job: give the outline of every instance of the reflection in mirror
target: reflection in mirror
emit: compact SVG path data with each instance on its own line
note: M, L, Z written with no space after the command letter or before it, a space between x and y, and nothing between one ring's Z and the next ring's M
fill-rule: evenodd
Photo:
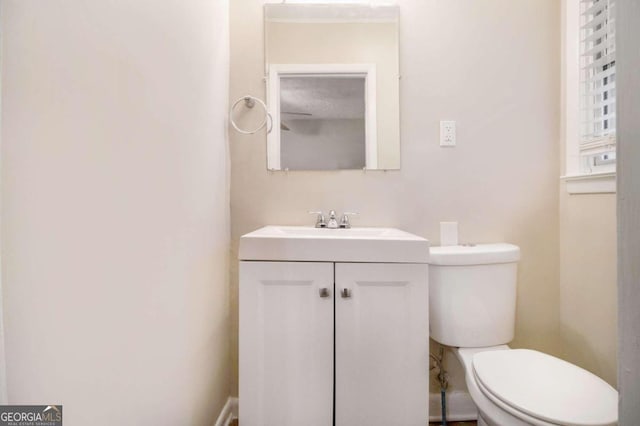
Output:
M274 125L268 137L268 169L275 170L398 169L400 164L399 106L398 7L372 7L361 5L329 5L267 4L265 10L266 50L268 81L268 102Z
M365 150L365 76L354 76L313 75L309 76L289 76L280 78L280 132L281 168L293 170L353 169L363 169L366 165Z

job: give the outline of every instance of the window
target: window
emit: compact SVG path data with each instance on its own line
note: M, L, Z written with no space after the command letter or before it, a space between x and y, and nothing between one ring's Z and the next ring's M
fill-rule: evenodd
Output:
M612 193L616 191L616 88L615 25L615 0L563 0L563 24L564 28L563 47L564 57L563 87L564 133L566 169L563 178L568 192L573 194L590 193Z
M615 0L580 0L580 129L579 152L581 159L581 172L587 173L615 171L616 94L615 83L616 60L615 55L615 31L614 18Z

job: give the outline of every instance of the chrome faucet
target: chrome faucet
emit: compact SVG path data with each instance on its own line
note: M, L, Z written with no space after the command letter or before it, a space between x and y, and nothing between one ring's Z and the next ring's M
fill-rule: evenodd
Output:
M349 216L358 215L358 213L354 212L344 212L341 218L340 223L340 228L348 229L351 228L350 219L349 221Z
M320 228L336 229L340 228L345 229L351 228L349 216L359 214L354 212L344 212L339 222L338 223L337 216L335 210L330 210L327 221L322 211L310 211L307 213L317 215L315 227Z
M312 214L316 214L317 216L315 227L318 228L323 228L327 227L327 223L326 223L324 215L322 211L310 211L307 213Z
M329 219L327 223L327 228L331 229L335 229L339 228L335 210L331 210L329 213Z

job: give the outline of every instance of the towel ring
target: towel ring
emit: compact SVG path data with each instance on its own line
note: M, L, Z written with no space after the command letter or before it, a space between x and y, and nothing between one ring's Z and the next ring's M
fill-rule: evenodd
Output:
M238 98L231 107L229 114L230 123L235 130L242 134L251 135L256 133L266 126L267 128L267 133L271 132L273 125L273 120L271 114L269 113L265 102L258 98L250 95L245 95L245 96ZM243 101L245 106L250 109L254 107L257 102L264 110L265 114L264 119L256 129L252 130L245 130L240 128L235 122L233 115L236 106Z

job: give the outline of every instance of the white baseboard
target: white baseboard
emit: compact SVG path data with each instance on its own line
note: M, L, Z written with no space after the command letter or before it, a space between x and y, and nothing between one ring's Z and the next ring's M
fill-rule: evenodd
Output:
M218 417L214 425L215 426L229 426L232 420L236 419L238 416L238 398L229 397Z
M446 402L447 420L452 421L462 421L477 420L477 409L470 396L467 392L459 391L453 391L446 394ZM441 399L440 394L429 394L429 421L440 421L442 416L441 409Z
M446 398L447 408L447 420L454 421L468 421L477 419L477 410L468 392L454 391L448 393ZM238 398L229 397L214 426L228 426L232 420L238 418L238 407L239 403ZM441 405L440 394L429 394L429 421L441 421Z

